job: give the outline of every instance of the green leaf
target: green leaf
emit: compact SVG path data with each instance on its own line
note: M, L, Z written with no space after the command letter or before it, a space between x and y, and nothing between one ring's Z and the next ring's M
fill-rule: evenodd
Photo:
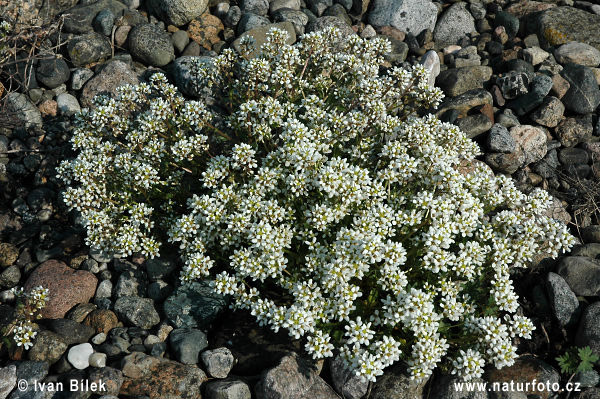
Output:
M578 355L580 360L580 364L577 368L577 371L588 371L592 370L594 364L599 360L599 356L594 353L589 346L578 349Z
M577 363L578 363L574 356L572 351L569 351L562 355L556 358L559 365L563 374L571 374L576 372L578 366Z

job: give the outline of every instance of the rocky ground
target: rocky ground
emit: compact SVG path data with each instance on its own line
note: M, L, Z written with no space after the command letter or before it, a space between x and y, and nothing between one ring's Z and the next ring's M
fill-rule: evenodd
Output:
M30 288L41 284L52 292L33 347L27 352L0 350L0 398L80 398L97 397L245 399L254 398L326 399L335 398L413 399L418 398L600 398L600 377L596 371L562 376L555 358L571 346L589 346L600 355L600 224L597 201L600 197L600 121L597 114L600 101L600 6L586 1L521 1L487 0L451 1L399 0L70 0L38 2L31 0L0 0L1 17L16 19L24 27L57 23L54 30L36 42L37 60L19 52L16 61L0 66L4 95L0 131L0 326L13 316L15 300L9 289L16 286ZM258 327L247 314L228 311L226 299L215 295L202 282L185 289L178 287L176 257L115 259L89 251L83 243L83 233L58 199L62 184L53 177L58 160L69 157L70 116L89 104L95 93L113 92L120 84L144 81L151 71L163 69L182 92L191 98L199 94L187 68L194 57L213 57L225 48L237 46L240 36L252 34L260 44L272 25L287 30L294 41L299 35L333 25L364 38L381 36L391 40L393 51L386 56L389 65L424 63L447 98L436 112L441 119L454 123L482 146L482 160L498 173L510 174L524 191L541 186L557 198L553 216L569 224L582 243L560 260L542 260L515 276L525 315L532 317L537 327L533 340L520 343L521 356L513 367L486 372L485 381L540 381L581 383L582 392L569 394L541 392L468 393L455 391L450 376L436 375L424 385L411 384L399 364L370 386L349 375L336 360L313 364L303 359L300 343ZM70 380L106 383L106 391L94 393L80 388L69 391ZM65 392L36 389L34 382L65 382ZM15 386L21 378L29 383L27 390Z

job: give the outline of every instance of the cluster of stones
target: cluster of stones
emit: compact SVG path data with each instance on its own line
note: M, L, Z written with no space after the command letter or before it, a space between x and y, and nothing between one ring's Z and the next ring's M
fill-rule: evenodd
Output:
M339 359L315 363L302 358L299 342L290 342L284 332L276 335L247 322L248 316L227 311L227 298L214 295L204 282L178 287L176 259L119 259L86 250L81 231L70 220L57 195L61 187L53 176L57 161L69 155L70 117L100 93L113 93L121 84L143 82L151 73L162 69L188 98L201 94L189 73L190 61L214 56L227 47L237 48L241 36L252 35L259 46L272 26L287 30L293 43L300 35L332 26L365 38L386 37L393 47L386 57L387 66L423 63L429 71L431 83L441 87L447 97L435 112L441 119L455 124L482 147L481 159L497 173L510 174L524 191L540 185L565 202L558 201L553 217L579 225L582 243L556 262L542 261L534 272L543 274L543 281L533 282L525 300L535 303L539 335L542 330L565 331L555 347L587 346L600 355L600 227L592 214L579 214L574 206L586 186L591 193L600 176L600 118L600 6L584 1L471 0L467 1L380 0L68 0L41 6L31 0L5 10L23 23L42 23L62 14L62 33L46 46L57 48L32 64L27 58L5 67L26 84L6 96L5 111L17 123L0 125L0 326L9 322L15 309L12 287L42 285L51 291L33 347L24 353L3 347L0 365L0 398L54 397L34 392L34 381L68 385L70 379L106 384L106 391L77 391L61 397L120 397L237 399L264 398L363 398L370 387L343 367ZM426 397L439 399L456 398L452 376L439 376L428 386L410 383L401 363L389 369L371 388L369 398L398 399ZM522 355L513 367L486 372L485 381L561 381L554 360ZM578 398L598 398L600 378L594 370L573 377L584 389ZM503 398L522 399L541 392L509 392ZM21 378L29 382L29 390L21 391L15 385ZM497 397L479 392L477 398Z

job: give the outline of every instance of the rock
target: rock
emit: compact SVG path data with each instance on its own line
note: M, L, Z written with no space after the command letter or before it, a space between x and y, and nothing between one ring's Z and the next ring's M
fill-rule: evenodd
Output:
M88 326L92 327L96 333L101 333L107 334L112 329L116 327L119 322L117 316L113 311L106 309L96 309L91 312L84 318L83 323Z
M84 35L74 37L67 44L67 49L71 62L76 66L83 66L87 64L95 63L106 59L110 57L112 51L110 43L106 37L96 32L92 32Z
M74 346L70 348L67 357L67 359L71 365L77 369L82 370L89 367L89 359L90 355L94 352L92 345L88 343L82 343Z
M206 388L206 393L207 399L251 399L251 392L248 384L240 380L232 379L228 379L226 380L209 382Z
M5 96L6 111L13 113L14 116L21 124L24 128L38 127L42 127L42 119L41 114L37 107L30 101L26 95L16 92L12 92Z
M565 109L565 107L562 103L558 98L552 96L544 97L543 103L539 106L537 110L533 112L530 116L533 121L541 125L548 127L556 127L560 122L562 120Z
M54 260L48 260L40 265L32 271L24 286L25 292L40 285L49 290L47 303L40 313L43 317L51 319L63 318L67 312L75 305L79 303L87 303L92 297L96 289L97 279L93 274L86 271L74 270L70 268L62 262Z
M556 96L556 97L560 99L567 93L570 88L570 84L568 81L558 74L557 74L552 77L553 82L553 86L551 90L552 94Z
M169 343L178 361L185 364L194 364L198 363L200 352L205 349L208 345L206 334L199 330L191 328L177 328L172 331L169 336Z
M600 388L593 387L593 388L586 389L582 390L580 394L577 397L577 399L599 399L600 397ZM596 6L595 4L593 7Z
M297 36L303 35L305 32L305 28L308 23L309 19L307 15L303 12L285 8L283 9L279 9L272 14L273 20L276 22L283 22L287 21L292 23L294 27Z
M116 30L115 29L114 39L115 45L121 48L127 48L127 42L128 36L132 28L132 26L126 25L121 25L123 26L118 26Z
M582 228L581 232L581 236L584 242L587 243L600 243L600 225L592 225Z
M17 367L13 364L7 366L0 369L0 399L6 399L17 383Z
M529 48L523 49L522 53L523 55L523 59L534 66L538 65L548 58L550 54L544 50L539 47L535 46Z
M218 378L226 378L234 365L235 358L229 349L225 347L221 347L213 350L207 350L201 353L201 359L206 371L211 377Z
M429 398L434 399L488 399L488 395L484 390L462 391L456 388L456 384L461 382L462 380L455 376L444 374L437 378L436 379L435 384L432 384L432 389ZM485 383L481 378L475 378L469 382L476 383Z
M128 36L128 43L129 49L133 57L143 62L152 66L162 67L170 62L174 57L174 49L173 44L168 34L157 25L151 24L144 24L133 27Z
M494 27L503 26L505 30L509 37L515 37L519 31L520 23L519 19L510 13L504 11L500 11L495 14Z
M568 285L577 296L597 296L600 292L600 261L580 256L570 256L561 259L558 264L557 269L557 273L564 278Z
M462 2L458 2L453 4L444 11L438 20L434 30L433 29L435 44L442 46L454 44L457 44L461 38L470 33L476 31L475 22L473 17L466 7L466 3Z
M595 354L600 355L600 302L594 302L586 308L583 313L575 339L575 344L580 347L589 346Z
M219 313L224 310L228 302L224 296L215 293L208 283L204 282L194 282L189 285L178 287L176 291L164 303L164 312L167 318L172 325L178 328L185 327L193 327L203 329L207 328L216 318Z
M18 248L14 245L10 243L0 243L0 267L7 267L13 265L17 261L19 254Z
M93 311L97 308L95 304L89 303L84 303L76 305L71 311L69 311L67 315L68 319L78 322L83 322L86 317Z
M106 363L107 355L103 353L99 353L97 352L92 354L91 354L89 358L89 364L91 367L102 368L106 366Z
M409 48L407 44L392 37L387 36L383 36L390 42L391 46L391 51L384 55L386 61L392 64L400 64L405 60L409 50Z
M39 381L43 381L48 374L49 368L49 363L42 361L20 361L16 363L16 373L17 381L24 380L27 384L23 384L24 390L20 390L18 389L9 396L9 399L23 399L36 398L36 394L35 383Z
M322 31L331 27L336 27L341 31L342 37L347 37L355 34L354 30L344 20L334 16L322 16L313 21L309 21L309 22L306 28L306 33Z
M581 371L576 373L573 379L574 382L578 382L581 387L594 387L600 383L600 375L594 370L589 370L587 371Z
M62 115L71 116L79 112L80 112L81 108L78 101L76 97L68 93L62 93L57 96L57 101L56 99L58 109Z
M20 270L18 266L13 265L3 270L0 274L0 288L6 289L15 287L19 282L21 278L21 274Z
M188 33L189 37L207 50L211 50L213 45L214 45L220 41L219 33L224 30L224 26L220 19L213 15L206 13L201 16L191 21L188 28Z
M458 117L464 117L474 108L484 106L487 104L492 106L492 97L490 93L483 89L475 89L466 92L455 97L450 98L446 98L438 108L436 115L439 117L449 110L458 110Z
M537 25L540 42L544 48L555 46L574 41L588 44L600 50L600 32L596 29L589 29L591 27L600 25L600 16L572 7L555 7L544 12L538 19Z
M33 345L28 352L28 359L34 361L43 361L52 364L56 363L67 349L68 346L64 339L59 335L50 331L42 330L35 337L33 341Z
M120 15L128 8L123 3L117 0L99 0L92 3L83 2L79 5L68 10L64 15L64 22L63 27L66 32L79 34L93 31L93 20L100 11L105 10L110 10L114 16Z
M209 0L149 0L147 6L162 20L166 23L179 27L188 23L193 19L203 14L207 9L209 4Z
M492 68L485 66L474 66L472 67L466 67L458 69L449 69L441 72L436 81L436 83L447 95L452 97L457 96L470 90L482 88L484 82L488 81L492 74Z
M80 90L87 81L94 76L94 72L88 69L84 68L77 68L72 72L71 77L71 90Z
M232 46L236 51L240 51L239 43L242 37L248 36L252 36L255 40L255 46L256 50L250 54L250 57L255 57L259 52L260 47L266 42L266 35L272 28L276 28L284 30L288 33L288 39L286 43L292 45L296 40L294 25L290 22L281 22L277 23L258 27L245 32L233 42Z
M277 11L281 9L286 9L291 10L300 11L301 5L300 0L274 0L269 2L269 13L272 15Z
M566 166L581 164L587 164L589 160L588 153L584 149L578 148L572 148L568 147L566 148L562 148L559 152L559 159L560 163ZM582 232L583 235L583 229Z
M124 377L124 381L119 392L120 396L146 396L152 399L170 398L191 399L201 398L200 385L208 380L205 373L195 366L184 365L177 362L150 356L140 352L134 352L123 358L121 367Z
M575 42L571 42L564 44L554 50L554 55L557 61L562 64L574 63L575 64L591 67L595 67L600 65L600 50L585 43Z
M506 105L514 110L520 116L525 114L531 111L541 104L546 96L550 91L553 84L552 80L549 76L542 74L535 76L532 83L530 92L525 95L518 98Z
M541 129L537 127L529 125L522 125L520 126L516 126L510 129L510 134L514 139L518 148L522 150L525 155L524 164L523 166L541 160L547 154L547 138L545 132Z
M369 383L364 377L357 376L355 370L352 370L341 356L336 356L330 363L331 376L335 390L342 395L343 398L352 399L359 399L366 395L368 389Z
M226 15L223 20L224 24L229 27L235 28L238 24L242 16L242 12L240 8L236 5L230 7Z
M509 132L507 128L497 123L493 125L489 132L487 142L487 146L489 150L493 152L506 153L513 153L516 149L516 143L514 138Z
M431 1L407 0L372 0L370 3L370 11L368 15L368 23L376 27L392 26L406 33L412 33L417 36L421 31L427 29L434 30L437 18L437 8Z
M430 50L424 54L420 61L420 62L424 67L427 72L428 78L428 83L430 87L435 87L435 81L440 72L440 60L438 55L436 51Z
M106 9L99 12L94 19L92 24L95 31L105 36L111 36L114 25L115 16L110 9Z
M563 101L567 109L580 114L585 114L593 112L597 108L600 103L600 91L593 72L590 68L583 66L572 64L567 64L564 68L561 74L570 84L570 88L563 97Z
M396 363L385 370L384 374L378 377L372 388L369 398L374 399L411 399L423 397L423 390L427 381L418 384L410 379L410 375L405 364L401 363ZM432 399L437 397L431 396Z
M241 18L237 26L237 34L240 35L245 32L259 27L271 24L269 18L251 13L244 13Z
M112 294L112 292L113 286L111 281L109 280L104 280L98 285L96 293L95 298L110 298Z
M182 53L187 45L188 45L190 39L188 33L184 30L178 30L172 34L171 38L175 49L178 53Z
M558 274L550 272L547 277L546 282L546 286L549 300L551 304L554 315L559 322L563 327L577 322L579 303L576 296L570 288L566 281Z
M269 11L269 0L241 0L240 7L243 12L247 13L251 13L262 16L266 16Z
M37 106L42 116L48 116L55 117L57 114L58 109L56 101L52 100L45 100Z
M204 85L197 75L198 69L203 65L209 67L213 67L213 58L206 56L183 56L177 58L172 65L170 70L175 84L180 91L185 94L192 97L199 97L203 94ZM154 266L147 267L150 279L154 279L158 275L157 271L161 269L160 263L152 264ZM164 272L171 272L174 268L174 264L170 267L165 266ZM154 274L150 274L150 269L152 269Z
M134 296L145 297L147 294L147 279L145 274L143 271L133 270L126 270L120 274L114 289L114 297L119 298L125 296Z
M103 393L105 395L113 395L117 396L122 385L124 380L122 371L116 368L108 367L101 368L97 368L90 370L88 379L91 383L95 382L98 383L103 382L106 389Z
M314 398L325 399L334 399L340 398L328 384L315 372L314 368L309 365L301 359L294 352L283 357L275 367L263 372L258 382L255 387L255 392L257 399L272 399L284 397L290 399L310 399Z
M572 256L582 256L592 258L596 258L600 253L600 244L596 243L588 243L590 244L578 245L572 248L571 253Z
M592 135L593 131L590 118L582 117L577 118L566 118L556 127L555 132L562 145L566 147L572 147L583 141Z
M84 86L80 97L81 105L85 107L91 107L94 96L101 94L115 95L118 87L127 84L135 85L139 83L137 76L128 64L121 61L116 60L110 62L95 76L88 81Z
M114 311L120 319L130 324L141 328L148 329L154 326L160 322L160 318L153 305L153 301L148 298L142 298L134 296L123 296L115 301L114 306Z
M95 331L92 327L85 325L69 319L61 319L52 320L50 323L50 329L54 332L61 336L67 345L83 343L87 342L94 335Z
M531 355L523 355L516 359L513 366L496 369L490 368L488 372L484 374L484 379L490 383L498 382L499 384L506 383L511 384L511 382L522 384L526 387L522 392L528 395L537 395L543 399L549 399L553 391L543 390L537 390L530 384L528 389L525 382L538 381L543 381L550 384L559 384L560 380L560 374L552 367L543 361Z
M41 83L52 90L68 80L70 75L70 71L68 66L64 59L53 56L51 57L40 59L36 68L36 75L37 81Z
M529 85L531 81L530 77L528 73L515 71L511 71L498 78L497 77L496 82L502 93L503 99L513 99L518 97L529 92Z
M462 131L466 134L468 138L474 138L485 132L487 132L493 125L492 121L486 116L482 114L477 114L473 115L469 115L460 119L458 119L455 123L460 129Z

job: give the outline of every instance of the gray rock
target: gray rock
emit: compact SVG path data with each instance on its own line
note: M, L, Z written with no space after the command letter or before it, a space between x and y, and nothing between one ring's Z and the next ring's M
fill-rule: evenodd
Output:
M301 4L301 0L272 0L269 4L269 13L272 15L277 11L281 9L285 9L297 11L300 11Z
M50 331L43 330L38 332L38 333L33 341L33 345L27 353L29 360L38 361L43 361L52 364L56 363L66 351L68 346L64 339L59 335Z
M506 127L509 128L520 125L520 123L518 117L514 114L512 110L507 108L497 117L497 122Z
M94 72L88 69L84 68L76 68L71 75L71 90L80 90L87 81L94 76Z
M440 60L438 55L436 51L430 50L424 54L420 61L420 62L425 68L427 72L428 76L428 83L430 87L434 87L437 76L440 74Z
M466 134L468 138L474 138L486 132L492 128L493 124L491 120L485 115L481 114L477 114L473 115L469 115L465 117L458 119L455 123L460 129L462 131Z
M309 19L307 15L303 12L290 9L279 9L272 14L274 22L285 22L287 21L292 23L294 27L296 35L299 36L305 33L305 28L308 23Z
M554 50L554 55L557 61L562 64L572 63L590 67L595 67L600 65L600 50L596 49L596 48L585 43L575 42L570 42L565 44L564 44Z
M594 387L600 383L600 375L594 370L590 370L586 371L578 372L574 375L573 381L579 383L581 387Z
M67 359L72 366L77 369L82 370L89 367L89 358L92 353L94 353L94 350L91 344L87 343L83 343L74 346L70 348L67 357Z
M345 398L350 399L360 399L367 393L369 382L363 377L357 376L355 370L352 370L341 356L336 356L330 363L331 376L335 390Z
M95 332L94 328L69 319L55 319L50 322L50 329L62 337L68 346L69 345L88 342Z
M240 8L236 5L231 7L230 7L223 21L226 26L231 27L236 27L238 24L242 16L242 12Z
M395 64L399 64L403 62L406 58L409 50L409 46L405 43L393 37L381 35L385 38L390 42L391 46L391 51L384 55L386 61Z
M550 272L547 277L546 282L546 286L549 299L554 315L561 325L562 326L566 326L577 322L579 303L576 296L570 288L566 281L558 274Z
M565 109L564 104L557 98L552 96L544 97L543 103L539 106L537 110L533 112L530 116L532 120L541 125L548 127L556 127L560 122L562 120Z
M177 87L182 93L192 97L200 97L203 93L205 87L202 80L199 77L198 72L201 67L213 67L213 57L203 56L183 56L177 58L172 65L170 70L173 76L174 82ZM147 266L148 274L151 279L155 279L160 273L170 273L174 268L174 263L171 267L166 264L162 265L161 260L155 259L152 264L148 259Z
M600 25L600 16L585 11L577 8L564 6L566 7L556 7L548 9L539 16L534 26L537 27L537 33L543 48L560 45L572 41L584 43L591 45L600 51L600 30L590 28Z
M132 325L146 329L148 329L154 326L160 322L160 318L153 305L153 301L148 298L141 298L133 296L125 296L125 297L118 298L114 304L114 310L119 319Z
M237 34L240 35L245 32L259 27L269 25L271 21L266 17L251 13L244 13L241 18L238 24L237 29Z
M248 56L255 57L259 52L260 47L266 42L266 34L273 28L284 30L288 33L288 37L287 44L292 44L296 41L296 37L294 25L290 22L281 22L277 23L258 27L245 32L241 35L232 43L232 47L239 52L240 48L239 44L241 39L246 36L252 36L255 41L255 50ZM329 19L334 17L325 17Z
M582 316L575 340L575 344L580 347L589 346L595 354L600 355L600 302L594 302L585 309Z
M96 16L93 21L93 26L95 31L104 35L105 36L111 36L114 24L115 16L110 9L106 9L99 12Z
M592 136L593 130L591 117L584 116L576 118L566 118L556 127L555 132L562 145L566 147L572 147ZM568 106L568 102L564 103Z
M592 258L596 258L600 253L600 243L588 243L590 244L578 245L572 248L571 253L572 256L582 256Z
M324 12L328 7L332 6L332 0L307 0L306 3L309 10L317 17L318 17L322 16Z
M508 153L513 153L516 149L516 143L514 139L506 127L497 123L492 126L489 132L487 143L488 149L493 152Z
M110 298L112 295L113 283L109 280L104 280L99 283L99 284L96 291L95 298Z
M11 92L5 98L6 109L10 112L15 114L14 115L21 123L24 128L36 127L42 127L42 121L41 114L37 107L30 101L26 95L16 92Z
M81 105L89 108L92 104L92 100L96 95L101 94L115 95L117 88L128 83L134 85L139 83L137 76L128 64L117 60L110 62L95 76L84 85L80 98ZM93 250L89 253L96 261L106 263L112 260L112 255L99 256L98 251Z
M36 77L38 82L51 89L58 87L69 79L70 73L69 67L63 58L53 57L48 58L42 58L38 63L36 70Z
M515 37L519 31L520 23L519 19L510 13L504 11L500 11L495 14L494 27L503 26L505 30L509 37Z
M148 287L148 295L153 301L158 302L162 302L173 292L173 288L167 283L161 280L158 280L151 283Z
M16 363L15 363L17 370L16 369L17 380L23 380L27 383L25 390L16 390L11 393L8 398L11 399L27 399L36 398L37 392L35 388L35 384L37 381L41 381L48 375L49 367L48 362L42 361L21 361Z
M550 56L550 54L544 50L537 46L533 46L522 50L523 59L527 62L535 66L536 65L540 64ZM534 35L536 38L538 37Z
M481 390L466 391L457 390L455 384L462 381L458 377L450 375L442 375L436 378L435 384L432 384L432 389L428 398L435 399L488 399L488 395L486 391ZM474 383L484 382L481 378L477 378L470 381Z
M13 288L17 286L21 278L21 273L19 267L15 265L5 268L0 274L0 288L5 289Z
M216 294L207 281L201 282L194 282L189 285L179 287L164 303L164 312L167 318L172 325L178 328L183 327L196 327L202 329L207 328L226 307L228 302L224 296Z
M370 399L407 399L422 398L424 387L427 381L418 384L410 379L410 374L407 370L406 364L402 363L396 363L386 369L383 375L378 377L372 388Z
M258 382L255 387L255 392L257 399L285 398L292 399L310 399L314 398L325 399L339 399L340 397L334 391L317 373L313 366L309 365L301 359L294 353L282 357L276 366L262 373Z
M192 328L179 328L173 330L169 335L169 343L178 361L185 364L194 364L198 363L200 352L208 346L207 338L205 333L199 330Z
M553 84L552 78L543 74L538 74L533 80L530 92L507 104L507 106L514 110L520 116L525 114L531 111L540 105L544 100L544 99L551 89Z
M592 225L585 227L581 230L581 234L582 238L585 243L600 243L600 225Z
M336 27L341 31L342 37L347 37L355 34L354 30L348 25L346 21L338 17L332 16L322 16L313 21L309 21L309 22L306 28L306 33L315 32L327 29L331 27Z
M515 71L511 71L507 73L496 79L496 83L502 92L502 96L506 99L513 99L518 97L529 92L530 77L528 73Z
M10 393L16 385L17 381L17 367L13 364L2 368L0 368L0 399L6 399Z
M123 374L120 370L115 368L109 367L105 367L103 368L98 368L90 370L88 380L89 378L90 383L96 382L97 383L103 382L106 389L103 393L105 395L118 395L121 387L124 381Z
M105 10L110 10L115 15L121 15L127 8L127 6L118 0L99 0L99 1L88 3L81 2L81 4L68 10L64 15L64 23L63 27L66 32L79 34L89 32L93 30L93 20L100 11Z
M125 296L136 296L145 297L147 293L147 286L145 273L137 270L125 270L119 277L115 286L114 292L116 299Z
M568 285L577 296L597 296L600 292L600 261L580 256L570 256L564 258L559 261L557 269L557 273L564 278Z
M101 61L111 56L112 49L110 43L106 37L96 32L92 32L84 35L77 36L69 41L67 45L67 49L71 62L76 66L81 66Z
M322 16L334 16L346 22L346 24L351 26L352 25L352 21L345 9L341 4L336 3L328 7L322 14Z
M71 116L81 111L81 107L76 97L68 93L63 93L58 95L56 99L58 109L61 115Z
M152 66L162 67L174 59L174 46L168 34L157 25L151 24L142 24L134 27L130 32L128 38L129 49L133 57L143 62Z
M577 399L600 399L600 388L592 387L594 388L589 388L582 391L577 397ZM592 7L600 7L595 5Z
M166 23L174 25L179 27L188 23L193 19L203 14L207 10L208 6L209 0L149 0L146 5L161 19Z
M434 30L437 18L437 8L430 0L373 0L370 4L370 11L368 17L368 23L376 27L390 25L406 33L410 33L417 35L422 31L426 29Z
M240 380L232 379L228 379L226 380L209 382L206 388L206 393L207 399L251 399L251 392L248 384Z
M587 164L589 160L589 156L587 152L580 148L572 148L569 147L560 149L558 156L560 163L566 166L576 165L583 164ZM583 235L583 229L582 232Z
M223 347L212 350L207 350L201 353L201 359L205 370L211 377L218 378L226 378L234 365L235 359L233 355L229 349L224 347Z
M484 4L480 2L473 2L469 4L469 10L475 20L480 20L486 17L487 12L486 8Z
M597 108L600 103L600 90L593 71L588 67L572 64L566 65L560 75L569 82L570 87L562 99L567 109L580 114L587 114L593 112Z
M483 87L483 83L489 80L492 75L492 68L487 66L475 66L456 69L449 69L441 72L436 81L436 85L442 89L446 95L453 97L474 89L478 89Z
M447 8L438 20L434 30L433 29L435 44L442 46L456 44L463 37L471 32L476 31L475 22L471 14L466 7L466 3L462 2L457 2Z
M107 354L97 352L92 354L89 357L89 365L92 367L101 368L106 367Z
M188 44L190 40L188 34L185 30L179 30L175 32L174 32L171 37L173 44L178 53L182 53Z
M262 16L266 16L269 11L269 0L241 0L240 6L241 10L245 13L251 13L256 14Z

